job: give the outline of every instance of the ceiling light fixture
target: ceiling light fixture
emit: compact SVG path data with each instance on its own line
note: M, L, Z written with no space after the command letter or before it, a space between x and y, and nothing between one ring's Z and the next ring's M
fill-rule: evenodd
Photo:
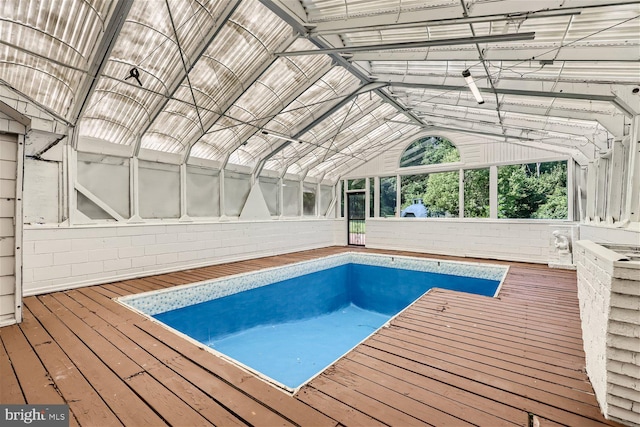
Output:
M463 76L465 80L467 85L473 94L478 104L482 104L485 102L484 101L477 86L476 85L474 80L471 76L471 72L467 69L462 72L462 76Z
M287 141L294 142L302 143L303 141L289 137L285 135L280 135L269 131L263 130L260 132L265 135L269 135L275 138L280 139Z

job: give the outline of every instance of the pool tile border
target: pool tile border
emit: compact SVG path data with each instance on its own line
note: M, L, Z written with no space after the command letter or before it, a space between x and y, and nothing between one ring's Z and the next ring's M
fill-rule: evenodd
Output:
M311 273L351 263L405 269L409 270L478 278L501 281L495 294L497 295L508 272L508 266L489 264L483 264L382 254L367 254L354 252L343 253L287 265L254 271L191 284L181 285L165 289L115 298L121 303L142 313L150 316L223 297Z

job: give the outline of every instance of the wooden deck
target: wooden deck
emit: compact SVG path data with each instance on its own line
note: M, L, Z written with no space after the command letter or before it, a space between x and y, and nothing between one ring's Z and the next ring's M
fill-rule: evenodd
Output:
M209 267L26 298L23 324L0 328L0 403L68 403L71 411L71 425L101 426L114 425L141 426L257 425L346 426L400 425L499 426L505 425L578 426L617 425L603 419L586 376L574 272L549 269L543 266L513 262L498 299L440 290L430 292L383 329L300 390L294 398L112 301L114 297L304 260L353 249L335 247ZM422 255L392 251L375 251L417 256Z

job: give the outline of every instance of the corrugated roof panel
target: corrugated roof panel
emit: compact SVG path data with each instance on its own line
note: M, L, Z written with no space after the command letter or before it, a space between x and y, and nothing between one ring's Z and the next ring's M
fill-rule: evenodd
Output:
M331 159L315 167L309 171L309 176L323 176L329 179L335 179L343 173L382 153L390 143L400 140L418 132L415 126L407 125L391 122L386 122L358 140L355 144L351 145L340 154L335 156ZM401 121L408 120L402 115L398 115L391 118L391 120L397 120Z
M241 4L209 47L203 57L190 74L190 82L195 91L203 96L199 120L195 108L186 106L180 111L165 113L175 115L174 123L181 121L184 132L175 134L183 146L193 143L201 136L200 118L206 128L217 119L225 124L221 127L234 126L234 132L215 132L204 136L203 144L216 145L221 149L232 151L251 130L239 128L239 121L229 125L228 119L219 119L219 115L229 108L227 115L235 117L234 111L244 111L238 119L247 121L256 120L262 113L278 103L276 94L259 83L252 85L236 102L236 107L228 107L235 94L243 88L247 89L249 79L261 64L273 59L272 54L291 34L291 29L283 21L266 9L258 11L263 5L249 2ZM162 120L157 120L150 129L149 135L143 136L142 145L147 148L154 132L159 132L167 124ZM322 60L308 59L299 63L312 67ZM293 64L293 61L283 60L277 63ZM195 150L194 153L204 154L208 150ZM283 75L282 79L295 78L291 75ZM255 16L259 12L264 13L259 20ZM216 135L215 144L210 135ZM300 68L293 67L301 75ZM284 72L287 68L281 68L279 72ZM186 81L182 85L187 88Z
M424 10L446 6L459 6L459 2L455 0L357 0L353 1L337 0L302 0L301 2L307 12L310 21L315 22L344 19L349 17L372 16L388 13L408 12L418 10Z
M72 103L76 101L75 96L79 85L82 81L92 56L93 50L104 28L103 24L113 6L106 2L98 2L94 5L74 0L45 1L4 0L0 6L0 75L8 84L62 116L66 116Z

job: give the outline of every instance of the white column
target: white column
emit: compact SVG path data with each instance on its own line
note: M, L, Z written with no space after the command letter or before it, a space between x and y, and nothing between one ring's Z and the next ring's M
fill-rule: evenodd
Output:
M464 218L464 169L459 169L459 216L460 218Z
M370 217L370 180L367 176L367 178L365 178L365 220Z
M396 208L395 217L400 217L401 207L401 177L400 175L396 175Z
M625 209L624 218L632 222L640 222L640 135L640 116L637 115L632 118L630 137L629 152L629 158L627 178Z
M374 179L374 217L377 218L379 217L380 209L380 177L376 176Z
M490 218L498 218L498 170L497 166L491 166L490 169Z
M133 223L144 222L140 216L139 211L139 161L137 157L133 157L130 161L130 212L131 216L128 222Z

